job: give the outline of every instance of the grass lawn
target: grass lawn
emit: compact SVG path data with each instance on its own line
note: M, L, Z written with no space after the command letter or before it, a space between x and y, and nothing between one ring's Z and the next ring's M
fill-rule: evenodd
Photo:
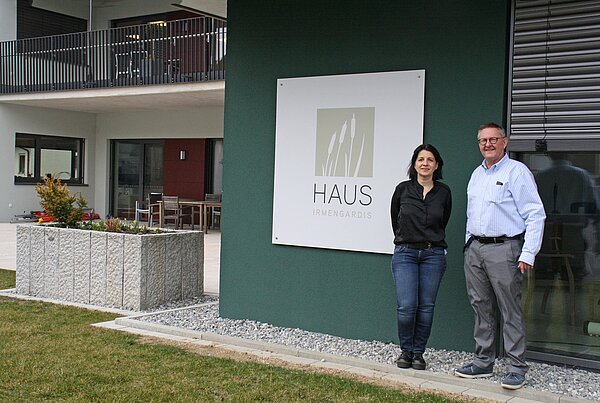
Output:
M2 290L10 288L14 288L15 284L15 271L0 269L0 290Z
M90 324L114 319L115 315L53 304L25 301L0 297L0 401L21 402L44 401L204 401L310 401L443 402L452 400L431 394L417 393L358 382L347 378L298 370L292 370L250 361L239 361L197 354L176 346L144 342L141 337L116 331L94 328ZM0 289L14 287L14 272L0 270Z

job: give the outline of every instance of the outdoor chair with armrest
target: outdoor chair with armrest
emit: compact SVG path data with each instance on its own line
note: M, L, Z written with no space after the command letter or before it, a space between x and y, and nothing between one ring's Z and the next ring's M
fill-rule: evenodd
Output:
M218 203L220 205L210 206L211 216L210 224L212 229L217 223L220 227L221 211L221 205L220 207L221 199L221 194L205 194L205 203Z
M160 213L160 207L159 202L162 198L162 193L150 193L147 198L144 207L136 200L136 208L135 219L138 223L142 219L146 219L149 227L153 226L153 220L156 216L157 220L158 220Z
M178 196L167 196L163 195L162 200L162 204L163 214L162 218L165 225L167 221L173 221L176 229L180 227L180 225L183 230L183 218L187 217L191 217L191 213L184 212L182 207L180 204Z

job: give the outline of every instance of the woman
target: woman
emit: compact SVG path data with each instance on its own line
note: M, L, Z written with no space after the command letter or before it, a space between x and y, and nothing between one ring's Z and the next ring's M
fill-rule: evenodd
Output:
M398 336L400 341L401 355L396 361L397 367L424 370L426 365L423 355L431 331L435 301L440 282L446 269L446 254L445 229L451 213L452 201L449 187L441 182L443 161L437 149L428 143L415 148L408 171L409 179L397 185L391 201L391 220L395 238L395 248L391 266L396 288Z

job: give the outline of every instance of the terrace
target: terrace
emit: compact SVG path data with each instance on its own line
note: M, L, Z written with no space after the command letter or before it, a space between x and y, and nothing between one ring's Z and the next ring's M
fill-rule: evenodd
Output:
M206 17L193 18L102 30L0 42L0 94L15 94L90 89L141 86L186 82L191 83L225 79L226 63L226 39L227 29L225 21Z

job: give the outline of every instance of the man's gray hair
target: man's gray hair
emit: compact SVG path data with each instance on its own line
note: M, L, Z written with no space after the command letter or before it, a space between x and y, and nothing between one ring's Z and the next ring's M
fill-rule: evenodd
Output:
M506 137L506 133L504 128L501 126L495 123L491 122L483 124L479 127L477 135L477 139L479 139L481 131L488 128L494 128L500 131L502 137Z

